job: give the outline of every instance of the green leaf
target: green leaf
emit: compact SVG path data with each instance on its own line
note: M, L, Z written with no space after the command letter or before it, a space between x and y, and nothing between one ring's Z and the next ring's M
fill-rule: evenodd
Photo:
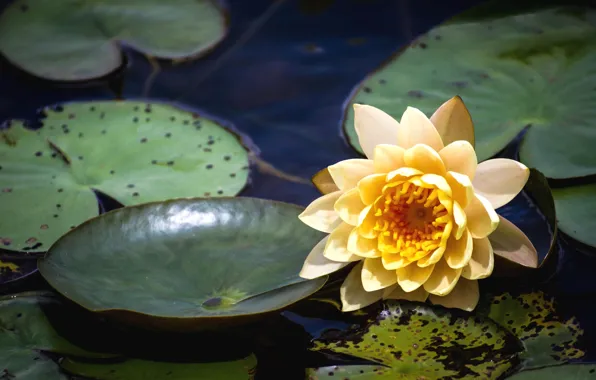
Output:
M215 197L236 195L245 186L248 176L248 154L237 136L210 120L193 113L165 104L134 101L99 101L93 102L72 103L44 109L43 127L35 132L24 128L22 121L13 121L9 130L0 131L0 214L12 217L0 219L0 236L6 249L33 251L44 251L69 229L98 214L98 206L93 190L97 190L109 195L125 205L130 205L181 197Z
M31 74L50 80L70 81L87 80L107 75L123 64L121 45L129 46L141 53L159 58L181 60L203 55L222 40L226 33L226 19L213 0L173 0L166 2L158 0L96 0L92 1L82 0L16 0L0 16L0 52L12 63Z
M362 153L354 128L352 103L368 104L380 108L399 120L408 105L418 108L429 116L443 103L455 95L461 95L475 123L476 148L480 161L489 158L506 146L525 126L530 126L520 147L520 160L528 166L537 168L550 178L578 177L596 173L596 158L591 147L596 144L595 126L596 108L589 106L596 101L596 10L574 9L555 9L482 21L450 23L434 28L364 80L353 97L346 111L344 126L350 144Z
M507 378L513 380L559 380L563 379L576 380L592 380L596 379L596 364L570 364L569 365L565 365L553 367L549 367L530 371L523 371Z
M514 336L487 318L475 317L471 314L451 311L418 303L388 301L381 312L362 328L343 333L339 338L315 340L313 350L350 355L360 359L364 359L380 364L367 366L338 366L333 370L326 369L309 370L314 379L331 377L342 378L360 374L356 379L386 379L441 378L445 377L463 379L496 378L508 372L514 365L514 359L521 348Z
M83 376L99 380L141 380L158 379L179 380L198 379L221 380L246 380L253 379L256 371L256 358L253 354L248 357L240 360L225 362L199 363L183 363L161 362L132 359L117 363L109 363L103 364L82 362L67 358L61 362L61 367L68 372L76 375Z
M48 293L22 293L0 298L0 362L4 371L2 375L14 380L43 380L66 379L57 366L44 352L49 352L87 357L101 357L105 355L88 352L70 343L59 336L47 319L41 307L54 303L54 298Z
M596 229L596 220L594 217L594 209L596 209L596 184L590 184L563 188L557 188L552 190L555 201L559 226L562 231L580 242L596 247L596 234L593 233Z
M489 317L502 326L508 329L522 341L526 350L519 355L524 368L528 369L564 363L572 359L579 359L585 354L576 347L577 340L583 333L576 319L572 318L568 320L564 319L557 313L553 299L547 299L543 292L535 292L514 297L507 293L498 296L493 299L490 308Z
M325 235L303 224L297 217L303 208L275 201L238 197L240 198L182 199L146 204L115 210L91 220L62 237L39 262L39 269L44 278L58 291L83 307L134 323L155 325L167 329L200 329L224 323L243 323L248 318L283 308L317 291L326 282L326 277L306 281L297 276L308 253Z

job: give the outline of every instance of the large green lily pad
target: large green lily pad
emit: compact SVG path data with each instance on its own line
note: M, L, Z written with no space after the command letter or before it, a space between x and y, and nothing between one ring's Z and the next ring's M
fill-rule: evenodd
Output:
M576 380L592 380L596 379L596 364L571 364L567 365L551 367L528 371L523 371L508 378L514 380L559 380L563 379Z
M307 282L298 276L305 256L324 235L300 222L297 217L303 209L293 205L268 200L240 198L184 199L139 205L115 210L84 223L58 240L39 263L39 269L44 278L58 291L75 302L90 310L107 313L134 323L149 324L158 328L177 329L182 326L186 329L207 327L211 324L244 322L245 318L280 309L317 291L326 282L326 276Z
M596 229L596 220L594 217L594 211L596 208L596 184L584 185L553 189L552 191L555 201L559 226L562 231L581 242L591 246L596 247L596 234L593 233Z
M193 113L165 104L134 101L99 101L68 104L46 108L42 128L36 131L25 128L23 121L12 121L8 129L0 130L0 215L11 216L0 220L0 240L6 249L28 251L44 251L63 234L88 219L98 214L98 205L93 189L111 196L124 205L129 205L180 197L215 197L236 195L245 186L248 176L248 154L237 136L210 120Z
M56 302L50 293L22 293L0 298L0 366L3 371L0 378L19 380L62 380L68 378L61 373L57 364L46 355L47 352L85 357L96 357L104 355L89 352L70 343L59 336L47 319L41 306Z
M491 301L489 317L509 330L520 339L526 349L519 355L522 362L523 368L529 369L562 364L570 360L581 358L585 353L576 347L577 341L583 332L575 318L566 320L557 313L554 302L541 292L520 295L515 297L508 293L497 296Z
M446 309L434 307L418 303L387 301L382 311L363 328L349 331L338 338L315 340L313 350L343 354L375 362L368 365L343 365L307 370L312 379L340 378L359 379L420 379L456 378L461 379L498 378L515 367L517 353L522 350L515 337L488 318L475 317L469 314L451 312Z
M98 380L160 380L164 379L173 380L205 379L214 380L252 380L256 371L257 360L253 354L248 357L240 360L224 362L200 363L184 363L162 362L132 359L116 363L98 363L78 361L68 358L61 362L61 367L68 372L77 375Z
M476 128L476 149L480 160L487 159L502 149L527 126L529 127L520 148L520 160L528 166L537 168L550 178L580 177L596 173L596 159L592 147L596 142L596 108L592 106L596 101L596 11L588 9L566 9L560 8L470 22L451 22L433 29L421 37L379 69L367 77L355 93L346 111L344 126L350 144L360 151L353 123L353 103L369 104L382 109L398 120L407 106L417 107L430 116L445 100L460 94L470 111Z
M113 0L15 0L0 16L0 51L11 63L32 74L49 80L71 81L86 80L103 76L120 67L123 62L120 45L129 46L142 53L159 58L170 59L186 59L202 55L222 40L226 33L226 19L215 1L207 0L129 0L125 1Z

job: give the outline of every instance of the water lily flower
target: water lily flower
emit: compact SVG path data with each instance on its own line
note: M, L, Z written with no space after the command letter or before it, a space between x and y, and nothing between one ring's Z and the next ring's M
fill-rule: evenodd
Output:
M329 274L358 261L344 281L340 291L344 311L356 310L382 299L401 299L424 302L428 298L434 304L471 311L479 301L478 280L490 276L494 267L494 254L512 256L511 249L522 247L529 253L530 261L537 260L536 252L526 235L494 210L509 203L523 188L529 177L530 170L518 161L507 159L492 159L479 163L474 148L474 129L471 117L460 97L454 97L437 109L430 119L418 109L408 106L399 122L386 113L372 106L354 104L355 128L362 148L367 158L348 159L327 167L331 182L327 184L326 194L312 202L299 217L306 224L329 235L316 245L305 260L300 276L309 279Z

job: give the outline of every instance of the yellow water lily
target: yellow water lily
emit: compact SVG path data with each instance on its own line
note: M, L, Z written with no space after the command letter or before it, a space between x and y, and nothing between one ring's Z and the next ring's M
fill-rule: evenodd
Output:
M344 311L356 310L382 299L426 300L449 307L473 311L479 300L478 280L492 275L494 264L494 253L510 258L522 249L531 262L526 266L535 266L536 251L524 233L494 211L509 202L522 190L529 177L529 168L514 160L498 158L478 163L474 147L474 129L471 117L460 97L454 97L445 103L429 118L417 108L407 107L399 122L386 113L372 106L354 104L355 128L362 148L367 158L344 160L328 167L331 182L326 185L328 193L313 201L299 217L306 225L328 234L309 254L300 273L301 278L311 279L334 272L355 261L360 261L347 276L340 291Z

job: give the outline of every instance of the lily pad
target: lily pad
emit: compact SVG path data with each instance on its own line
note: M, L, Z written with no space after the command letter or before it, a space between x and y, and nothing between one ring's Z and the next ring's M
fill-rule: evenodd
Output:
M562 231L577 240L591 246L596 247L596 234L593 233L596 229L596 221L594 217L594 211L596 208L596 184L589 184L564 188L553 189L553 194L555 201L559 226Z
M117 363L93 363L78 361L68 358L61 362L61 367L68 372L77 375L99 380L159 380L163 379L174 380L200 379L219 380L252 380L256 372L256 358L253 354L248 357L240 360L225 362L201 363L182 363L162 362L131 359Z
M100 357L104 355L89 352L70 343L59 336L46 318L41 306L56 302L50 293L22 293L0 298L0 361L3 371L0 377L15 380L57 380L68 379L61 372L57 364L46 354L47 352L85 357Z
M469 109L475 124L476 149L480 160L487 159L501 150L525 128L529 127L520 147L520 160L528 166L537 168L550 178L580 177L596 173L596 158L591 147L596 144L595 124L596 108L589 106L596 101L596 11L586 8L556 8L492 19L464 22L451 22L432 29L375 72L368 76L358 88L346 110L344 126L350 144L362 153L354 128L352 103L369 104L380 108L399 120L405 106L417 107L429 116L446 100L460 94Z
M69 81L88 80L106 75L123 65L121 45L128 46L144 54L159 58L180 60L199 56L209 51L222 40L226 33L226 20L222 11L213 0L173 0L166 2L158 0L128 0L124 2L116 0L96 0L91 2L84 0L16 0L0 16L0 51L10 62L33 75L50 80Z
M387 301L382 311L362 328L349 331L338 338L315 340L312 350L350 355L356 358L371 361L371 365L365 366L342 365L335 368L310 369L309 374L315 378L397 379L430 378L454 378L463 379L496 378L505 374L515 367L517 353L522 350L514 336L488 318L475 317L469 314L459 313L418 303Z
M6 249L28 251L44 251L64 233L99 213L94 190L105 193L125 205L130 205L173 198L198 196L215 197L236 195L245 186L248 176L248 154L237 136L211 121L196 114L165 104L130 101L100 101L68 104L46 108L42 127L36 131L25 128L23 121L12 121L8 129L0 130L0 214L12 217L0 219L0 239Z
M125 321L167 329L200 329L226 323L242 323L249 319L284 307L312 294L325 284L326 276L307 282L297 275L308 252L325 235L299 222L298 216L302 208L292 205L268 200L240 198L182 199L146 204L114 210L89 221L65 235L52 246L45 257L39 261L39 269L44 278L58 291L75 302L92 311L102 312Z
M514 380L558 380L562 379L577 380L592 380L596 379L596 364L571 364L567 365L551 367L528 371L523 371L508 378Z
M545 294L541 292L522 294L516 297L506 293L494 298L491 303L489 317L504 327L508 329L522 341L525 349L520 355L523 367L528 369L561 364L573 359L581 358L585 353L576 347L577 340L584 333L575 318L565 320L557 313L553 300L547 298Z

